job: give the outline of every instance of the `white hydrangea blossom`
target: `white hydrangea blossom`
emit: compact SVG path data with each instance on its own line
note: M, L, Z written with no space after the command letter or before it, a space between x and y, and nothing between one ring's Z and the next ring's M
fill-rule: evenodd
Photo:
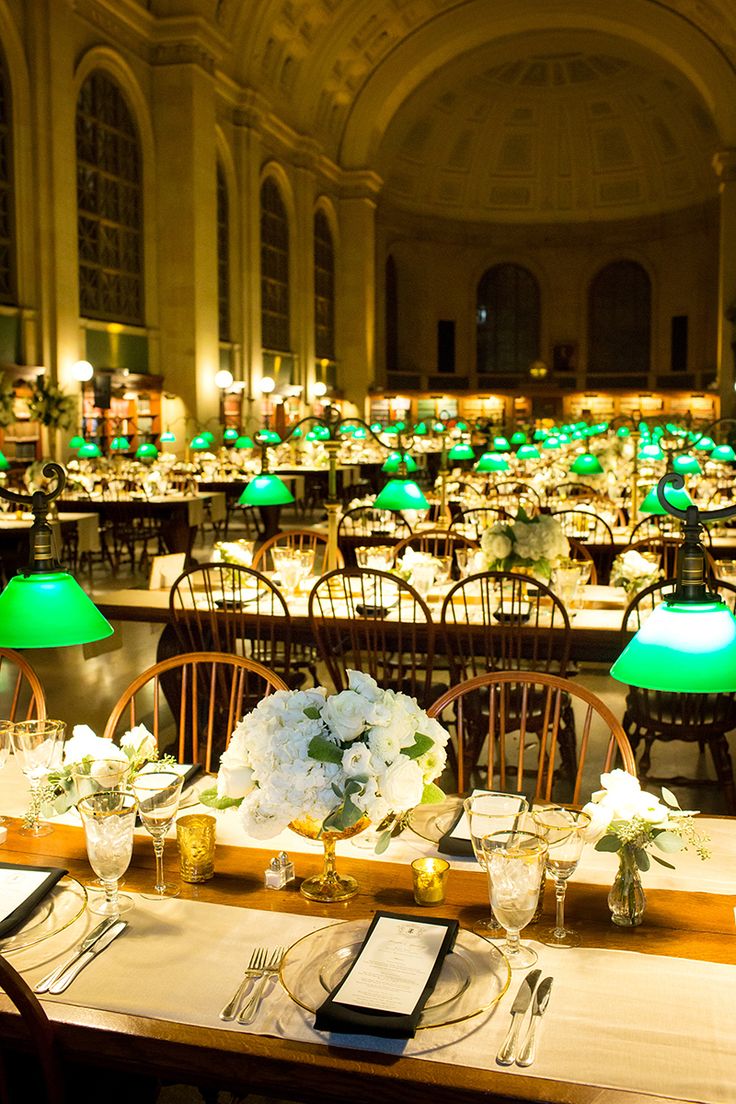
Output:
M553 563L569 554L569 543L559 522L552 515L542 515L530 519L522 511L514 522L497 522L482 532L480 540L481 548L487 567L493 570L512 570L518 566L530 566L540 575L549 576Z

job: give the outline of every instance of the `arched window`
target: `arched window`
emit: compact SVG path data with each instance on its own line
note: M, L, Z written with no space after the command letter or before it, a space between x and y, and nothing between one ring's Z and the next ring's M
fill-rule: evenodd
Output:
M142 161L139 137L131 112L117 84L105 72L95 71L86 79L80 91L76 116L77 183L80 312L83 316L141 325L144 320L143 293L143 238Z
M385 347L386 367L387 373L396 372L398 368L398 279L395 258L389 254L386 261L385 274Z
M261 190L261 242L262 344L264 348L285 352L290 351L289 243L289 230L287 213L278 186L269 178L264 181Z
M540 294L536 278L526 269L516 264L501 264L488 269L478 284L476 325L477 341L477 370L479 374L502 375L526 374L531 363L539 356L540 334Z
M16 304L17 298L15 271L15 231L13 181L13 143L10 86L4 57L0 51L0 302Z
M226 179L222 165L218 161L217 168L217 260L218 282L218 334L220 342L228 342L230 338L230 277L229 224L229 202Z
M648 274L637 262L619 261L606 266L594 277L589 288L588 309L589 335L588 374L598 376L647 374L650 366L651 286Z
M314 219L314 248L315 322L315 353L317 358L335 359L335 259L333 238L327 217L322 210L317 210Z

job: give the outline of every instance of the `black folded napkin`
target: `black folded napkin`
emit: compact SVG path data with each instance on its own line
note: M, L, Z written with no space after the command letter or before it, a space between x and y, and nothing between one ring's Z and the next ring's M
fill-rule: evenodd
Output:
M345 977L316 1011L315 1026L316 1030L396 1038L414 1037L422 1011L438 980L445 957L453 949L459 928L458 921L446 918L425 917L388 912L376 912L371 923L358 956ZM382 918L404 921L409 928L430 925L444 926L446 931L433 966L420 997L412 1012L402 1013L339 1003L336 999L358 961L376 926ZM412 937L407 932L407 940Z
M58 868L36 867L0 862L0 870L19 871L45 872L47 877L4 919L0 921L0 938L6 937L14 933L25 921L31 914L37 905L50 891L63 876L67 874L67 870Z

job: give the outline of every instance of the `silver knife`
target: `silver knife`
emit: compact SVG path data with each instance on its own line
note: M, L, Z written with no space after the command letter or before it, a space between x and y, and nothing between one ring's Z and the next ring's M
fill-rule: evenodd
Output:
M507 1034L496 1056L496 1062L501 1065L511 1065L515 1062L518 1032L522 1020L531 1002L533 992L541 973L541 969L534 969L522 981L511 1008L511 1023Z
M95 943L119 918L118 916L106 917L80 942L72 956L40 980L33 988L35 993L45 993L53 982L57 979L80 958L83 953L91 948Z
M545 1011L549 1001L553 978L550 976L543 979L535 992L530 1026L524 1043L516 1061L519 1066L530 1066L535 1059L536 1045L536 1028L539 1020Z
M118 919L95 943L92 947L84 952L76 962L69 967L64 972L49 988L49 993L56 994L63 992L83 969L92 961L94 957L107 948L128 926L128 921Z

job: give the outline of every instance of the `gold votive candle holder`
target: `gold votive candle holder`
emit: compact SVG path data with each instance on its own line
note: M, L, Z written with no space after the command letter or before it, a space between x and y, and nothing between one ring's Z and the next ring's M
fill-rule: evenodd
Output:
M417 904L424 906L432 906L444 902L446 881L450 866L449 862L440 858L430 858L426 857L414 860L411 865L412 869L414 899Z
M180 874L183 881L197 883L210 879L214 873L214 859L216 836L216 818L210 815L195 813L180 817L176 822L177 838L180 855Z

